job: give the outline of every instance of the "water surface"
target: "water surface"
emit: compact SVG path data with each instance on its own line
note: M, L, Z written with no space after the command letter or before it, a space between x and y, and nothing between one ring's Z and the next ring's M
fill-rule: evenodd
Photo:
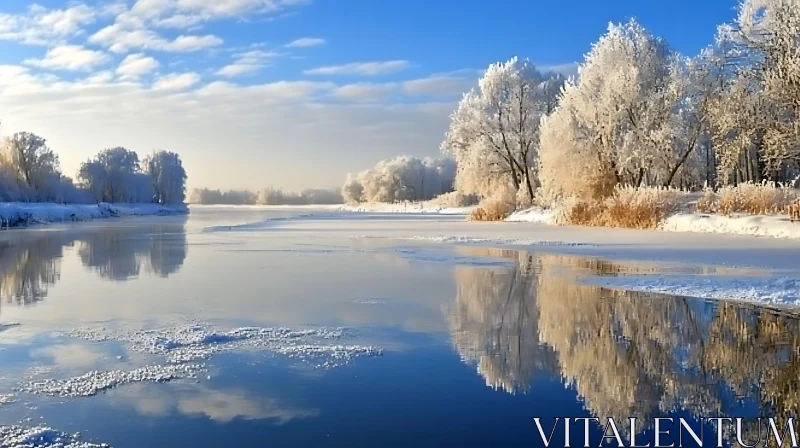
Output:
M339 234L286 237L279 231L248 230L229 232L223 226L289 216L296 212L206 208L185 217L144 218L2 232L0 244L0 324L18 322L19 326L0 326L0 393L12 395L14 402L0 406L0 424L45 425L117 447L166 446L542 446L533 416L552 423L554 417L629 418L735 416L789 416L795 411L800 384L800 323L792 313L725 302L608 290L575 281L581 275L622 275L658 271L714 273L714 268L668 268L546 253L352 239ZM190 322L225 330L241 327L307 329L341 328L347 336L336 344L381 348L381 356L361 356L324 366L328 358L303 359L253 346L219 352L203 361L206 369L198 378L124 384L88 397L50 397L16 391L23 382L76 377L91 371L128 370L167 362L113 338L97 342L69 335L70 330L88 328L131 330L168 328ZM637 441L652 440L652 427L641 427ZM591 425L592 444L599 442L603 427ZM563 435L556 432L553 444L560 445ZM584 428L574 427L575 441ZM223 227L220 231L203 231L211 226Z

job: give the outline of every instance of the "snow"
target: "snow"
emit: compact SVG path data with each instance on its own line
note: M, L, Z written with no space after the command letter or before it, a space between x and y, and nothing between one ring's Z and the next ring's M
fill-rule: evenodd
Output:
M548 210L536 207L526 209L517 211L510 215L505 221L510 222L529 222L545 224L554 224L555 212L552 210Z
M643 275L641 276L595 277L583 277L581 282L614 289L629 290L660 293L691 297L697 297L713 299L743 301L784 306L800 306L800 278L784 277L758 277L744 276L698 275L677 276L669 275Z
M338 210L348 212L373 213L408 213L454 215L467 215L475 208L474 206L464 207L449 207L423 202L404 202L400 203L366 203L355 205L343 205L338 207Z
M464 236L436 236L432 237L420 236L412 236L408 237L397 237L396 239L431 242L436 243L466 245L473 244L488 246L486 245L497 246L585 246L588 244L580 243L574 243L559 241L552 241L524 238L500 237L502 236L484 238Z
M331 344L326 341L343 339L349 335L343 328L319 328L296 330L283 327L244 327L226 331L220 331L199 323L147 330L111 330L104 327L74 330L68 333L69 336L99 342L112 340L125 343L131 351L164 356L169 363L176 364L208 359L215 354L248 348L285 354L293 358L310 359L312 354L328 353L330 359L325 359L321 364L328 362L327 366L342 365L360 356L377 356L382 354L382 349L370 346L366 346Z
M0 426L0 448L29 448L38 447L45 448L49 447L54 448L92 448L106 447L110 446L106 444L97 444L86 442L81 442L78 434L70 435L45 426L41 426L26 428L18 426Z
M746 235L780 238L800 238L800 222L791 222L787 216L770 216L758 215L754 216L746 215L728 216L693 213L683 213L670 216L662 225L662 230L677 232L695 232Z
M178 379L188 379L197 378L198 374L204 370L205 366L201 364L181 364L172 365L147 366L128 371L117 370L109 371L92 371L83 375L63 380L57 379L51 379L29 382L18 388L18 392L41 395L69 398L94 396L101 392L126 384L146 382L166 382Z
M0 204L0 226L5 227L21 226L39 223L48 223L92 220L92 219L140 215L163 215L184 214L188 213L188 209L185 205L179 204L166 206L158 204L148 203L118 204L103 203L97 204L70 204L36 203L5 202Z

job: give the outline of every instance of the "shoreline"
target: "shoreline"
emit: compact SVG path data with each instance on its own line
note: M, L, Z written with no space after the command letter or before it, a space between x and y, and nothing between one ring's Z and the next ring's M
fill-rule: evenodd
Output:
M154 216L185 215L190 213L189 207L184 204L167 205L148 203L117 203L75 204L39 203L3 202L0 206L0 229L26 228L39 224L45 224L89 221L93 220L129 216Z

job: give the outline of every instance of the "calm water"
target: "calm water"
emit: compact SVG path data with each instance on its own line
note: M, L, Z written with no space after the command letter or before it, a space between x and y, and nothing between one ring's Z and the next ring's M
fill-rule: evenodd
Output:
M0 244L0 325L14 321L21 325L0 329L0 394L14 394L15 402L0 406L0 424L45 425L117 447L170 446L542 446L533 416L551 425L554 417L640 418L718 416L747 417L793 415L800 391L800 321L785 313L728 303L610 291L577 283L575 275L622 275L652 268L554 254L371 241L321 235L286 237L279 231L203 232L204 227L262 220L266 212L203 209L186 218L146 218L4 232ZM64 335L70 329L96 327L161 328L189 318L226 329L244 326L293 328L345 327L349 338L341 343L380 347L383 356L363 356L330 368L272 351L248 349L221 352L206 360L208 372L196 379L122 385L91 397L61 398L14 392L20 383L32 378L68 378L96 370L128 370L160 361L117 340L94 342ZM603 427L590 426L593 447L599 442ZM653 429L640 427L639 442L652 440ZM559 446L564 435L557 430L553 444ZM582 426L573 428L574 440L584 432ZM270 212L273 217L293 212Z

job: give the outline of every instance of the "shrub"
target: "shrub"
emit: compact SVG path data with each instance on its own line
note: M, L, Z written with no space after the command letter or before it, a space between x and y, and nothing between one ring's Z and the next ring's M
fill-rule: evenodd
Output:
M713 190L709 188L704 189L702 197L696 202L695 207L696 211L708 214L715 213L716 209L716 196Z
M470 220L479 221L498 221L503 220L516 210L516 203L514 195L504 188L497 194L481 201L476 209L471 212L470 216Z
M684 193L678 190L667 188L643 187L638 188L617 186L610 197L599 200L593 199L585 200L573 196L562 204L558 221L564 224L649 229L656 228L663 220L677 209L678 200Z
M792 204L790 204L787 208L788 213L792 222L796 221L800 221L800 199L796 199Z
M764 182L762 183L743 183L736 186L730 186L722 187L716 195L716 203L715 210L724 215L730 215L736 213L746 213L752 215L767 215L788 213L788 208L799 196L796 189L779 184Z
M427 203L438 205L438 206L450 208L463 207L474 205L478 202L477 197L473 195L465 195L458 191L452 191L454 192L445 193L434 198Z

